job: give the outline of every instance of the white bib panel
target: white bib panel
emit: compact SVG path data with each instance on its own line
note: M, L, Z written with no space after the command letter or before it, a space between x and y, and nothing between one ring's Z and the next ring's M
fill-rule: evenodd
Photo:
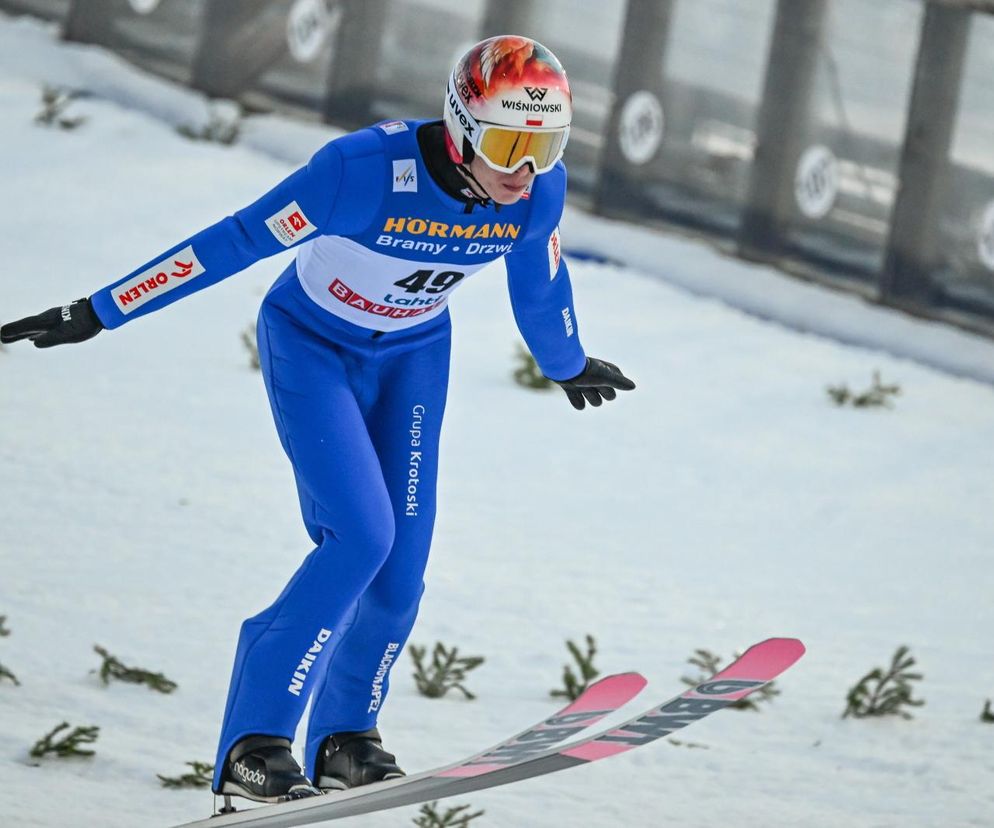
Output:
M410 328L434 318L442 312L453 289L468 276L486 266L490 262L449 264L436 261L414 261L371 250L350 239L339 236L321 236L298 247L296 262L298 277L306 294L325 310L358 326L381 331L394 331ZM416 242L425 245L426 252L436 252L436 242Z

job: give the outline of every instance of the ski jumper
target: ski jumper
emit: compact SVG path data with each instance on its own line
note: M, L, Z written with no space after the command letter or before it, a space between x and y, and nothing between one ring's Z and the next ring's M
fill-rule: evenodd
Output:
M297 256L276 281L262 303L257 330L260 362L279 437L294 470L304 524L315 546L272 605L242 624L215 766L215 790L229 749L246 735L259 734L292 739L308 699L312 699L304 766L313 770L319 745L330 733L373 728L389 687L390 668L403 649L417 614L434 521L439 439L448 379L450 324L447 302L453 289L490 262L505 256L510 297L517 325L544 374L555 380L578 376L585 364L566 265L560 255L558 226L567 181L563 164L534 179L530 194L513 205L469 208L438 185L425 165L415 134L427 121L389 121L336 139L258 201L187 239L91 298L103 325L112 329L238 272L258 260L294 247Z

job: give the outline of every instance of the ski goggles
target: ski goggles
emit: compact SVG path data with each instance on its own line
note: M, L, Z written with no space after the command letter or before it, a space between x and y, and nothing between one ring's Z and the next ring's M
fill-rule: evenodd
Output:
M456 90L454 79L450 79L447 91L448 105L445 116L452 119L455 132L467 135L475 152L480 155L486 164L494 170L505 173L513 173L526 163L531 163L536 173L540 174L550 171L562 156L569 136L569 126L549 128L535 127L509 127L477 120L464 106Z
M474 148L488 166L500 172L513 173L526 163L531 163L536 173L540 174L550 171L563 155L569 132L569 127L540 130L504 127L480 122L481 131Z

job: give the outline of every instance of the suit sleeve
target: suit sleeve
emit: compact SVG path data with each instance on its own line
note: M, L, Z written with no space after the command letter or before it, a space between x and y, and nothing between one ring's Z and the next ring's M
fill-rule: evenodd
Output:
M292 174L255 202L173 246L116 282L96 292L91 298L94 309L106 328L116 328L130 320L155 311L244 269L257 261L295 246L325 229L331 220L343 175L343 158L334 141L315 154L307 165Z
M553 380L569 379L583 372L586 357L579 339L579 332L568 269L561 252L558 224L561 217L565 192L565 171L559 167L548 175L555 179L533 188L534 212L525 240L505 257L510 298L517 326L543 374Z

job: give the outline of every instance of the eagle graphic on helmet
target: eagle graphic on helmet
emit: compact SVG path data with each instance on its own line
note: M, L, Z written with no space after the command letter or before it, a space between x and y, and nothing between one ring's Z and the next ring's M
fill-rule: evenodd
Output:
M444 117L450 154L458 164L479 153L492 168L511 172L523 163L530 163L540 172L548 171L561 156L565 146L573 111L569 82L561 63L551 51L533 39L522 36L507 35L487 39L471 47L454 67L447 86Z

